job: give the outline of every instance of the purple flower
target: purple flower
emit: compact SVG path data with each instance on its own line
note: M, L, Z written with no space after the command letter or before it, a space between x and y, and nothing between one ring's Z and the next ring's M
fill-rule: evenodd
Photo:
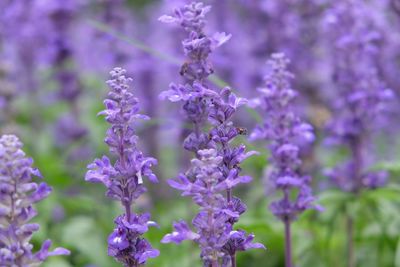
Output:
M304 122L295 114L293 103L297 93L290 85L290 81L294 76L287 69L289 61L284 54L273 54L268 62L270 69L265 78L266 88L259 89L261 96L256 102L263 110L267 114L262 125L258 126L251 136L252 139L266 139L270 142L271 158L273 169L270 173L270 178L273 182L275 188L283 191L284 195L283 199L273 202L270 207L272 212L283 221L291 221L295 219L297 215L306 209L319 207L313 205L314 198L312 195L310 185L311 180L309 176L304 176L300 174L299 169L301 162L299 151L302 144L313 141L314 135L312 132L312 126ZM289 196L294 189L298 190L297 197L293 201Z
M207 121L210 103L212 98L217 96L216 92L209 88L206 82L206 78L214 72L208 58L211 52L231 37L223 33L213 35L211 38L204 33L205 20L204 16L209 12L210 6L205 6L201 3L191 3L181 8L176 9L173 16L163 15L159 20L166 23L177 23L187 31L189 35L183 42L184 53L187 59L183 65L180 72L187 84L181 85L171 84L169 90L163 92L160 96L174 102L179 101L183 101L183 111L187 119L193 123L195 128L194 132L195 136L190 135L185 143L185 148L189 148L194 152L207 147L203 140L204 138L200 132L200 127Z
M238 221L238 217L246 210L246 206L237 198L226 199L223 194L239 184L248 182L252 179L247 176L240 176L237 169L232 168L225 178L221 169L228 168L222 163L223 157L218 155L218 151L214 149L196 151L200 158L196 158L192 160L192 167L187 174L181 174L177 180L169 180L169 183L172 187L182 191L182 196L191 196L196 204L200 206L200 211L192 222L197 232L193 232L186 223L182 221L174 224L175 232L166 235L161 242L167 243L172 242L179 243L185 240L193 240L199 244L202 250L201 256L204 262L218 262L221 257L227 252L222 249L228 242L234 242L229 234L232 230L233 224ZM250 245L242 248L232 247L229 256L234 257L236 251L259 247Z
M86 128L79 124L79 122L75 119L73 114L67 113L59 118L55 126L55 133L57 140L57 144L60 145L65 146L72 143L74 140L78 140L84 137L87 133L88 132Z
M182 174L179 181L170 181L170 185L179 190L183 191L183 195L191 196L196 204L200 206L200 211L193 220L193 224L196 229L196 232L191 231L185 222L182 221L174 224L175 231L165 236L162 241L166 243L171 242L179 243L184 240L193 240L198 243L202 251L201 256L204 261L218 262L222 248L229 239L229 233L232 229L231 224L227 222L230 217L235 217L239 216L228 209L226 209L227 205L226 200L222 194L227 188L220 186L222 174L218 168L223 158L218 156L216 150L211 149L197 151L201 159L196 158L192 160L192 167L187 176Z
M33 175L41 178L40 172L32 167L33 159L27 158L22 149L22 144L16 136L12 135L3 135L0 139L0 198L2 205L0 209L0 262L6 266L37 266L44 262L47 257L57 255L69 255L69 251L63 248L57 248L53 251L49 251L51 244L50 240L45 241L38 252L32 253L32 245L30 241L32 234L39 230L39 224L28 223L37 213L33 206L33 204L42 200L50 194L51 188L44 182L38 184L31 180Z
M88 25L88 28L80 27L82 32L78 34L85 35L82 46L79 52L81 53L81 63L86 66L89 70L102 73L109 70L113 66L126 66L136 63L132 61L134 55L136 61L143 63L134 53L131 46L126 44L112 34L116 32L123 35L130 35L133 29L136 30L139 23L135 18L131 16L131 11L127 6L126 0L103 0L95 2L90 6L96 10L94 20L108 28L107 30L95 28L93 25Z
M46 26L45 30L47 31L46 36L46 43L48 46L47 56L46 60L50 64L54 64L59 68L63 68L67 61L74 57L74 45L71 33L74 26L74 19L76 19L80 7L77 0L56 1L45 1L37 3L39 9L45 17Z
M149 242L140 236L146 232L149 225L154 225L154 222L149 221L149 214L144 214L142 215L135 215L131 222L128 222L125 217L119 216L115 221L116 227L108 239L108 254L115 258L126 266L139 266L143 264L147 261L147 258L153 258L159 256L159 251L152 248Z
M192 222L197 231L192 231L186 223L182 221L174 224L175 231L165 236L162 241L179 243L187 239L196 241L202 249L201 257L205 265L217 266L225 256L224 245L231 241L229 233L233 230L233 224L238 221L240 215L246 210L246 206L237 198L232 197L232 189L242 183L249 183L252 177L240 175L240 163L255 152L245 152L245 145L234 147L229 144L239 135L246 133L245 129L233 125L232 118L238 107L244 105L247 101L234 95L228 87L218 92L210 87L206 80L213 72L212 66L208 58L213 51L228 40L231 36L224 33L216 33L210 37L204 33L205 22L205 16L210 10L210 6L205 6L201 3L192 3L174 11L174 16L161 16L160 21L167 23L177 23L190 35L182 42L186 59L180 73L187 83L181 85L171 84L169 89L161 94L161 98L167 98L172 102L183 102L183 112L188 120L193 124L193 131L186 138L183 145L185 149L195 153L196 158L192 160L191 169L174 180L170 180L169 184L174 188L182 191L182 196L191 196L196 204L200 206L200 211ZM236 249L230 256L234 266ZM211 128L209 132L203 130L208 123Z
M271 154L272 169L269 173L269 177L276 190L281 190L283 193L283 197L271 203L270 208L271 212L285 224L285 258L286 266L292 266L291 231L291 223L296 219L299 214L308 209L313 208L319 210L322 208L314 204L315 199L312 194L311 185L311 177L302 175L300 172L301 161L299 151L301 146L314 140L314 135L312 131L312 126L303 122L299 116L295 113L293 103L297 94L295 90L291 88L290 80L295 76L286 69L289 63L289 59L282 53L271 54L271 58L268 62L269 71L265 77L265 88L259 89L261 95L253 104L259 105L265 113L263 124L258 126L251 136L252 139L266 139L269 143Z
M337 96L333 104L332 109L335 114L328 123L327 128L328 137L326 143L343 145L348 148L351 154L349 159L338 164L332 171L328 171L332 182L344 191L357 192L365 188L374 188L384 185L385 175L377 174L365 170L366 166L367 150L374 133L385 125L385 115L390 109L389 103L394 99L394 93L386 87L379 74L379 57L380 45L383 37L376 24L370 17L367 5L361 1L337 2L326 13L327 33L330 39L332 53L332 80Z
M65 101L68 105L69 110L59 118L55 125L55 136L56 142L60 147L65 147L78 141L82 142L87 134L87 129L80 121L80 107L78 103L79 98L82 92L82 86L79 73L76 67L77 59L76 49L77 45L74 39L75 22L82 7L78 0L68 0L62 1L56 0L54 1L38 1L37 5L43 17L44 24L43 28L45 43L44 50L46 54L44 59L49 67L51 67L51 80L57 84L57 90L52 97L59 101ZM73 149L68 157L72 162L76 162L85 157L90 146L81 147Z
M173 242L178 244L185 240L196 240L200 237L199 234L193 232L190 228L186 223L185 221L174 222L173 226L175 230L175 231L170 234L165 235L161 241L163 243L168 243Z
M237 251L246 251L250 249L265 249L264 245L260 243L253 243L254 235L252 234L246 235L246 231L240 230L234 230L229 233L229 240L224 246L221 250L225 253L221 266L224 267L236 266L231 263L236 263L235 254L236 256Z
M116 227L114 231L110 236L108 241L109 247L108 254L126 266L138 266L144 264L148 258L158 256L159 252L151 247L151 246L141 235L148 231L148 225L156 225L150 219L150 215L146 213L141 215L132 214L131 207L134 201L147 190L144 185L144 177L146 177L152 182L159 182L150 168L157 163L156 159L144 156L137 146L138 136L135 135L134 124L138 119L147 119L148 117L137 113L139 112L138 101L129 90L129 86L130 78L125 77L125 70L120 68L116 68L110 72L112 79L107 82L110 88L107 99L104 102L106 109L98 114L105 115L107 122L111 124L111 128L108 129L105 142L109 147L111 152L117 159L113 165L109 158L104 156L100 159L95 159L93 163L89 165L85 180L90 182L103 183L107 189L106 195L115 200L120 201L125 209L125 214L118 217L115 221Z
M354 160L350 159L338 164L333 168L324 170L324 174L336 185L339 186L342 191L351 192L357 189L365 188L366 189L375 189L384 186L387 180L388 174L384 171L370 171L368 170L360 172L358 176L348 176L354 173L355 169L357 166Z
M2 1L2 15L0 19L0 33L4 47L3 51L6 57L15 63L11 70L14 82L16 83L20 92L35 92L38 90L37 67L41 51L44 44L44 33L42 30L43 26L42 13L38 6L38 1L29 1L17 0L15 1Z
M69 102L70 104L76 102L81 93L81 86L78 73L75 69L74 66L76 59L75 43L73 37L74 24L81 6L80 5L77 0L73 0L57 1L40 1L37 3L38 9L43 17L40 19L44 21L43 29L46 48L45 60L48 65L54 67L52 77L58 84L57 99Z
M227 255L233 255L238 251L245 251L249 249L258 248L266 249L264 245L260 243L253 243L254 235L252 234L246 235L245 231L241 230L235 230L230 232L230 238L228 242L224 245L223 250L224 251L225 251Z

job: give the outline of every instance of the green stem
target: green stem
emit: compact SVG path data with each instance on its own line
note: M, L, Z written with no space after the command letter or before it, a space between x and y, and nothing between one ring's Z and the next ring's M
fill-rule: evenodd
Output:
M348 214L346 219L347 239L347 267L355 267L356 265L355 255L354 240L353 238L354 234L354 222L351 216L349 215Z

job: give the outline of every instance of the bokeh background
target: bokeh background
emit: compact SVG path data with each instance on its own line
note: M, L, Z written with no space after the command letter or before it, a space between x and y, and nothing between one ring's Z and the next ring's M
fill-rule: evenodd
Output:
M151 120L137 127L142 150L159 160L156 171L161 183L148 185L149 191L134 206L135 212L150 210L153 218L160 225L160 229L152 229L145 235L162 255L149 261L147 266L201 266L198 247L188 241L180 245L160 244L161 237L170 231L173 220L191 219L198 209L190 199L182 197L167 185L166 179L174 177L187 166L190 157L180 146L188 130L177 106L160 100L158 96L172 82L182 81L178 71L184 61L181 43L184 31L159 22L158 17L189 1L179 0L0 0L0 133L16 133L25 144L25 149L42 173L46 182L54 188L51 196L38 205L39 213L35 220L40 223L41 229L34 237L35 245L49 237L56 245L71 249L70 257L55 257L47 261L45 267L108 267L120 265L107 255L107 237L113 230L113 219L122 212L119 204L106 198L103 185L85 183L86 165L96 157L108 152L103 140L108 126L102 117L95 116L103 107L102 102L107 92L108 72L115 66L124 67L133 78L133 90L141 102L143 113L151 116ZM398 105L397 98L400 91L400 7L399 1L379 0L359 1L367 13L358 17L369 31L378 35L376 59L380 77L396 96L383 126L376 132L368 145L370 169L389 171L389 177L385 186L356 195L343 192L331 185L323 171L349 156L349 151L342 147L325 145L325 124L333 116L332 105L339 93L332 80L334 55L332 45L340 25L330 25L328 11L336 3L346 1L314 0L204 0L213 7L208 17L207 32L225 31L232 34L232 39L212 56L215 72L210 82L216 87L231 86L239 95L250 98L257 96L256 88L262 86L266 59L272 52L285 52L292 62L291 71L297 76L293 86L300 92L297 111L314 126L318 137L314 145L304 151L304 171L314 175L313 188L325 212L306 211L293 226L294 258L297 266L345 266L346 245L345 214L352 214L355 219L355 242L358 266L369 267L400 267L400 161ZM265 143L249 143L244 136L240 141L261 154L245 161L242 172L253 175L253 182L236 191L249 207L237 226L255 234L257 242L265 244L267 251L258 250L239 253L238 266L255 266L276 267L283 266L283 226L267 209L274 195L264 174L268 164L268 153ZM237 115L237 124L251 131L261 119L260 115L245 107ZM367 33L359 37L369 39Z

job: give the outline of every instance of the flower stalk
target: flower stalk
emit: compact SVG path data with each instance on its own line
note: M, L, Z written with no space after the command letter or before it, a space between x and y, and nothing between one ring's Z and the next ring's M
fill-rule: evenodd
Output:
M275 190L281 191L283 195L281 199L271 202L270 209L273 214L284 223L285 233L285 261L286 267L293 267L292 258L292 250L291 223L304 211L311 208L321 210L319 206L314 204L315 199L312 193L311 186L311 177L307 175L302 175L300 171L301 164L300 153L301 147L307 145L314 140L313 128L310 124L303 122L299 116L294 112L294 103L297 93L291 86L290 81L293 77L292 73L288 71L289 59L282 53L271 54L271 58L268 62L269 71L265 77L266 87L259 89L261 96L250 103L254 106L260 106L264 113L269 115L264 116L264 122L255 129L251 136L252 140L260 139L268 141L271 154L272 169L269 172L268 178L271 180ZM296 197L291 198L292 194Z
M191 168L175 180L170 180L168 184L181 191L183 196L190 196L201 209L192 222L197 231L192 231L186 223L182 221L174 224L175 231L165 236L161 242L167 243L172 242L179 243L185 240L192 240L199 244L204 265L214 267L236 265L235 255L237 251L242 251L252 248L264 248L262 244L252 243L254 235L247 235L241 230L234 230L233 226L238 220L240 215L246 210L246 206L237 198L233 197L232 192L233 188L242 183L249 183L252 177L240 175L240 163L255 152L245 152L245 146L241 145L237 147L231 146L229 142L242 133L242 129L234 126L231 120L237 108L245 104L246 100L235 96L228 87L218 92L211 88L206 78L214 72L208 57L215 49L227 41L231 36L224 33L216 33L211 36L205 34L204 29L206 22L204 17L210 10L210 6L205 6L201 3L192 3L176 10L172 16L163 16L159 19L163 22L179 24L190 35L182 42L187 60L182 66L181 72L186 84L171 84L169 89L161 94L161 98L167 98L173 102L183 101L182 109L185 116L193 125L193 130L186 138L183 145L185 149L194 153L195 157L191 162Z
M327 144L344 147L349 151L348 157L326 172L333 185L345 192L352 194L357 198L364 190L371 190L385 186L388 175L386 171L369 170L369 166L374 164L368 150L373 142L374 133L388 125L384 114L391 110L390 103L394 98L393 92L387 88L381 77L379 57L380 46L384 38L376 22L371 19L369 6L362 1L353 0L339 2L326 11L326 15L328 39L332 45L332 80L337 96L333 103L332 110L335 115L329 121L327 125ZM347 267L356 267L356 250L354 242L354 216L348 208L345 215L347 240Z
M133 96L129 86L131 79L125 76L125 69L115 68L110 72L112 79L107 82L110 88L107 98L104 102L106 109L98 114L106 116L106 121L111 124L104 142L109 146L111 154L117 158L113 165L106 155L89 165L85 180L90 182L103 183L107 189L106 195L112 199L119 201L126 212L115 219L115 229L108 239L108 254L127 267L136 267L145 265L148 259L159 256L159 251L153 248L147 240L142 237L150 226L158 226L155 222L151 221L149 213L140 214L132 213L132 205L146 190L144 184L143 177L147 177L153 183L159 182L150 168L157 163L156 159L144 156L137 146L138 137L132 125L139 119L148 119L147 116L139 114L138 99Z

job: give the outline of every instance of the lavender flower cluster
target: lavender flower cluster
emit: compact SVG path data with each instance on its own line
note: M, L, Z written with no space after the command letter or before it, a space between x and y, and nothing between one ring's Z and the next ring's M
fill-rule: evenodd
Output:
M107 188L107 197L120 202L125 209L125 213L115 219L116 227L108 240L108 254L123 264L128 267L139 266L145 263L148 258L158 257L159 252L151 247L150 243L141 236L148 231L148 226L157 226L156 222L150 221L150 213L138 214L132 213L132 204L146 191L143 178L147 177L153 183L158 182L157 178L150 168L157 163L156 159L144 156L137 146L138 138L135 134L133 125L137 119L148 119L147 116L139 114L138 99L134 97L129 87L130 78L125 77L125 69L117 68L110 72L112 79L107 82L110 88L109 96L104 102L106 109L98 114L106 115L106 121L111 124L104 142L109 146L111 152L117 159L113 165L107 156L97 159L88 166L89 170L84 179L90 182L102 182Z
M300 153L301 146L314 140L314 136L313 129L311 125L302 121L300 117L295 113L293 102L297 96L297 92L291 88L290 81L294 76L288 71L287 67L290 61L284 54L277 53L272 55L268 63L270 69L265 78L266 87L258 90L262 96L254 101L254 104L259 105L266 115L263 124L257 127L250 137L253 139L265 139L270 141L271 160L273 167L269 175L274 184L275 188L283 191L283 199L271 203L271 209L275 216L286 222L292 222L297 216L297 215L307 209L314 207L313 203L315 199L312 195L311 190L311 176L300 174L300 168L301 164ZM291 198L293 189L299 190L297 196L293 201Z
M32 167L33 160L27 157L22 149L22 144L16 136L12 135L4 135L0 137L0 206L0 262L1 266L24 266L31 267L38 266L45 261L47 257L58 255L69 255L69 251L63 248L57 248L53 251L49 251L52 242L48 239L43 243L39 251L35 253L32 252L33 246L30 242L33 233L39 230L39 224L29 222L38 214L33 205L33 204L42 200L50 194L51 189L46 183L42 182L39 184L32 180L33 176L41 178L40 172Z
M335 115L327 125L327 131L329 135L329 143L342 145L348 148L351 154L347 161L339 163L334 169L326 171L327 176L340 188L345 191L358 192L364 188L376 188L385 185L387 173L380 171L370 171L365 169L367 159L366 155L370 141L377 129L385 126L385 115L389 114L389 103L394 101L394 94L381 79L379 72L379 44L382 38L380 31L369 17L369 10L360 1L348 1L336 5L327 11L326 18L328 31L333 45L333 83L337 90L338 94L333 108Z
M263 124L257 127L250 137L253 139L267 139L270 143L271 159L272 167L268 174L276 190L281 190L283 194L282 198L271 203L270 208L273 214L283 222L285 226L285 262L287 267L292 267L291 231L290 226L299 214L308 209L313 208L321 210L319 206L314 204L315 198L312 194L311 185L311 176L301 174L300 169L301 165L300 152L301 147L314 140L314 136L313 129L311 125L302 121L300 117L295 112L293 103L298 93L291 86L290 81L295 76L288 69L289 60L284 54L278 53L272 55L270 60L268 61L269 71L265 77L265 87L258 90L262 96L255 100L253 104L260 106L266 115Z
M181 68L181 74L187 83L178 85L171 84L170 89L162 93L160 97L167 97L171 102L183 101L183 112L193 125L193 132L188 135L184 142L184 148L195 153L196 158L191 161L191 167L185 174L181 174L177 180L170 180L169 185L183 192L182 196L191 196L196 204L200 206L200 210L192 222L197 232L191 231L188 225L183 221L174 224L175 231L165 236L162 241L166 243L172 242L179 243L184 240L194 240L201 247L201 256L205 266L236 266L236 252L254 248L264 248L262 244L252 242L254 235L247 236L243 230L234 230L233 225L246 210L245 204L238 198L232 196L232 189L242 183L248 183L252 178L248 176L241 176L239 164L254 152L245 152L245 146L233 147L229 143L245 130L234 126L231 120L237 108L245 104L247 100L236 97L228 87L218 93L210 87L205 79L214 72L209 59L210 53L228 40L231 36L224 33L217 33L210 37L205 34L204 29L206 23L204 17L210 11L210 6L205 6L201 3L193 3L175 10L174 16L161 16L160 21L167 23L177 23L190 35L182 43L187 60ZM201 132L208 120L212 124L209 132Z
M209 54L215 49L227 41L231 36L224 33L218 33L211 37L204 34L204 30L205 22L204 17L210 10L210 6L205 6L201 3L193 3L180 9L176 9L174 16L164 16L160 17L160 21L167 23L177 23L189 33L189 37L182 42L185 55L188 61L183 64L180 73L184 78L186 83L177 85L173 83L170 85L170 89L160 94L161 98L168 98L171 102L183 101L183 111L185 116L193 125L193 131L185 140L184 145L185 149L190 151L195 152L207 147L209 141L206 133L201 133L202 126L207 122L209 110L212 101L218 94L209 87L206 80L208 76L212 74L213 70L210 62L208 59Z

